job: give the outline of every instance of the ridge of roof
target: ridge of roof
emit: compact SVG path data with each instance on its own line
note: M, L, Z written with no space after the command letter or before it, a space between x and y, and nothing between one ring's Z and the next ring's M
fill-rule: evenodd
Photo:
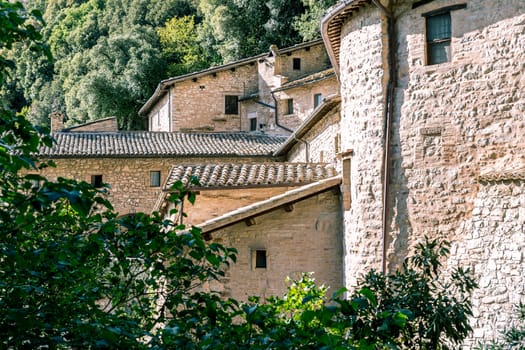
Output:
M278 88L275 89L271 92L277 92L282 91L312 83L324 80L330 78L335 75L334 69L331 67L320 71L316 72L285 83Z
M223 215L209 220L196 226L200 228L203 233L209 233L226 227L253 216L260 215L282 206L305 199L318 193L323 192L333 187L339 186L342 180L340 176L336 176L322 180L296 188L262 201L257 202L247 206L234 210Z
M315 182L327 178L332 177L336 175L336 171L332 165L327 163L306 163L284 162L261 162L257 163L248 163L182 164L174 165L171 169L166 179L163 190L168 192L176 181L181 181L184 186L190 185L191 189L196 190L264 187L293 186L298 186L303 184ZM191 181L194 177L199 181L199 185L191 185Z
M340 94L335 94L326 97L320 105L316 108L312 112L303 122L276 150L273 155L277 157L285 155L315 124L321 120L324 116L341 102L341 98Z
M325 46L337 76L339 76L339 59L341 35L341 25L358 10L362 7L371 4L373 0L343 0L338 3L327 10L320 23L320 29L322 38L325 44Z
M151 157L178 156L183 157L199 156L230 157L266 157L271 156L277 147L285 140L283 137L239 132L201 133L161 132L137 131L121 132L57 132L51 134L55 139L53 146L40 148L37 156L55 158L124 157L134 156Z

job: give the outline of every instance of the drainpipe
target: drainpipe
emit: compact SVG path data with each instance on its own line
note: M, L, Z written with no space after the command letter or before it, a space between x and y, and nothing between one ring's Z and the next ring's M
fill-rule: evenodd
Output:
M383 158L383 193L382 232L382 270L383 274L387 274L387 249L389 229L388 230L389 194L390 168L391 151L390 147L391 135L391 130L393 115L394 94L397 70L396 65L396 36L395 21L392 10L387 9L379 0L371 0L381 11L387 17L388 45L388 51L387 55L389 76L387 86L387 90L385 114L385 136Z
M278 105L277 100L274 94L274 92L271 92L272 97L274 101L275 108L274 112L275 114L275 118L274 116L276 126L277 126L291 133L295 132L294 131L280 124L279 125L278 116Z

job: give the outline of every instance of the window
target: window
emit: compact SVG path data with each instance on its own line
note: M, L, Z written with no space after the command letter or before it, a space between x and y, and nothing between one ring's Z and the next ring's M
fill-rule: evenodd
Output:
M250 121L250 131L256 131L257 129L257 118L253 118L249 119Z
M426 17L426 27L427 49L427 64L431 65L438 64L450 61L451 29L451 19L450 12L446 12Z
M225 95L225 114L237 115L238 113L238 96L229 95Z
M266 268L267 266L267 257L266 250L256 250L255 253L255 268Z
M150 171L150 187L160 187L161 183L161 175L160 171Z
M294 103L293 99L287 99L286 102L286 114L293 114L294 112Z
M293 58L293 70L301 70L301 59L299 58Z
M316 108L318 106L322 103L322 94L319 93L314 95L314 108Z
M101 175L91 175L91 185L95 187L95 188L99 188L102 187L103 181L103 176Z

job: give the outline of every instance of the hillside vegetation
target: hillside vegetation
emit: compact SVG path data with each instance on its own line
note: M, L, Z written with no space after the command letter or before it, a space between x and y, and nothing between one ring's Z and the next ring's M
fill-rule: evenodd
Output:
M38 125L48 125L48 115L52 112L61 112L67 117L67 126L117 115L120 129L142 129L142 122L136 113L152 93L160 80L265 52L271 44L284 47L319 37L319 20L325 9L334 4L336 0L268 0L264 1L232 0L26 0L25 8L40 10L45 24L40 28L44 43L49 47L54 58L51 62L36 55L31 48L15 45L11 50L1 49L6 57L17 59L18 65L0 89L0 98L13 110L24 110L32 122Z

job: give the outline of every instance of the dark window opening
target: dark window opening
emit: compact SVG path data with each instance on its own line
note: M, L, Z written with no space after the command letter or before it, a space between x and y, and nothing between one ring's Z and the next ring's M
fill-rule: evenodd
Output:
M91 175L91 185L95 187L95 188L99 188L102 187L103 181L103 176L101 175Z
M314 95L314 108L315 108L321 104L322 100L322 94L319 93Z
M250 121L250 131L256 131L257 129L257 118L251 118Z
M225 95L225 114L230 114L237 115L238 113L238 96L229 95Z
M451 58L450 45L451 47L451 19L450 12L447 12L436 15L427 17L426 22L427 56L427 64L431 65L449 62Z
M267 266L267 257L266 250L256 250L255 253L255 268L266 268Z
M294 103L293 99L288 99L286 100L287 106L286 113L289 114L293 114L294 112Z
M301 70L301 59L299 58L293 58L293 70Z
M150 171L150 187L160 187L161 183L161 175L160 171Z

